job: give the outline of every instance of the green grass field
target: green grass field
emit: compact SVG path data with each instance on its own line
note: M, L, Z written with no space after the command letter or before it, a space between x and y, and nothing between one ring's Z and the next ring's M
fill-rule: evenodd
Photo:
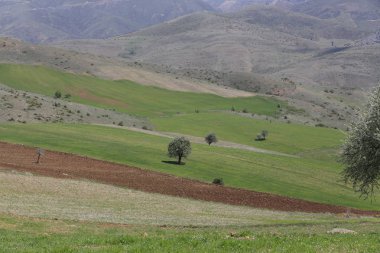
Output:
M379 209L380 205L378 201L373 202L360 200L350 187L343 184L340 180L339 174L342 169L340 165L328 159L300 158L295 158L254 153L249 151L216 147L198 144L193 144L193 153L184 166L171 165L162 162L168 159L166 152L169 139L126 130L106 127L86 125L32 124L23 125L6 124L0 126L0 140L42 147L49 149L74 153L162 172L184 177L210 182L215 178L222 177L228 186L238 187L288 196L320 202L366 209Z
M332 129L312 127L296 124L289 124L266 120L258 120L230 113L199 113L152 118L152 123L158 131L178 132L190 135L203 137L212 132L216 134L221 140L229 141L248 145L270 150L278 151L289 154L314 153L317 151L329 150L333 149L338 150L345 136L341 131ZM262 130L266 130L270 133L267 141L261 142L254 141L257 134L261 133Z
M283 108L287 108L285 104L272 98L258 96L249 98L224 98L213 95L171 91L152 87L143 86L127 81L112 81L60 72L40 66L16 65L0 64L0 82L14 88L52 96L58 90L64 94L69 93L73 96L72 100L78 102L106 108L115 108L120 111L146 117L151 121L158 131L175 132L203 137L210 132L215 132L219 139L291 154L306 153L316 154L317 148L319 151L335 149L339 146L344 135L340 131L322 128L308 127L303 125L279 123L275 121L257 120L230 113L220 111L229 111L233 105L238 111L246 108L249 112L274 116L279 113L278 104ZM255 142L254 137L263 130L268 130L270 135L268 141L262 142ZM195 113L195 110L200 110L200 113Z
M127 226L69 221L25 218L7 215L0 215L0 252L66 252L193 252L300 252L304 253L331 252L356 252L377 253L380 246L380 224L376 222L356 222L348 223L314 224L253 226L249 227L220 227L198 228L172 227ZM333 228L343 227L357 231L358 235L331 235L326 232ZM231 232L235 234L235 237L230 237Z
M278 104L287 107L284 103L272 98L258 96L245 98L225 98L209 94L182 92L171 91L154 87L142 86L129 81L117 81L103 80L98 78L61 72L41 66L15 65L0 64L0 82L10 87L17 89L41 94L49 96L54 96L55 91L61 91L62 94L72 94L72 101L109 109L116 109L119 111L134 114L140 116L146 116L169 115L180 113L190 113L196 110L204 111L219 110L230 110L234 107L238 110L247 109L249 112L254 113L275 116L279 111Z

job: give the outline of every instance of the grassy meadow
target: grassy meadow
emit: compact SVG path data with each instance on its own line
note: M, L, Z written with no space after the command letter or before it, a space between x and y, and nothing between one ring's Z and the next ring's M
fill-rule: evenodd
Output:
M5 124L0 126L0 139L4 141L40 147L53 150L69 152L106 160L130 165L171 174L178 176L209 182L218 177L223 178L226 185L299 198L325 203L368 209L376 209L380 208L380 203L361 200L353 193L351 188L339 181L341 168L339 164L329 159L319 159L302 157L298 158L255 153L250 151L217 147L200 144L192 144L193 152L184 166L163 163L169 159L166 155L167 145L171 139L118 128L76 124L71 125L51 124Z
M272 225L241 227L207 227L203 228L191 227L179 227L171 226L159 227L89 223L72 221L28 218L6 215L0 215L0 252L66 252L183 252L294 252L356 252L377 253L380 245L379 237L380 227L378 222L363 222L319 224ZM328 234L331 229L343 226L358 232L356 235Z
M190 113L196 110L208 111L219 110L230 110L234 107L238 110L246 109L250 112L259 114L275 116L279 111L278 105L286 106L284 103L272 98L262 97L258 96L242 98L225 98L210 94L206 94L183 92L171 91L155 87L144 86L128 81L118 81L104 80L89 76L66 73L40 66L0 64L0 82L12 88L41 94L49 96L54 96L55 91L59 91L64 95L69 93L72 97L72 101L108 109L115 109L119 111L145 117L152 116L167 115L171 115L179 113Z
M279 151L284 153L306 155L306 153L325 150L338 149L342 142L345 136L341 131L333 129L312 127L298 124L290 124L267 120L259 120L230 113L215 112L213 113L197 113L177 115L169 117L162 117L152 118L151 121L157 131L179 132L190 135L203 137L207 134L213 132L222 140L244 144L270 150ZM262 130L267 130L270 134L268 140L263 142L258 142L254 140L257 134L261 133Z

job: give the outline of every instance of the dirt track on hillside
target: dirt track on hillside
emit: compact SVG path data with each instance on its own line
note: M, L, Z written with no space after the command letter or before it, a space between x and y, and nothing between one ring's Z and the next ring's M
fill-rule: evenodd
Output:
M257 208L261 208L284 211L294 211L318 213L345 213L348 208L289 198L266 193L261 193L247 190L218 186L197 181L177 177L161 173L154 172L117 164L74 155L65 153L47 151L42 159L40 164L36 164L36 149L19 145L9 144L0 142L0 168L9 169L41 175L59 178L76 179L85 179L113 185L126 187L142 191L195 199L199 200L219 202L227 204L249 206ZM364 211L351 209L351 213L366 215L380 215L380 211L375 212L371 211Z

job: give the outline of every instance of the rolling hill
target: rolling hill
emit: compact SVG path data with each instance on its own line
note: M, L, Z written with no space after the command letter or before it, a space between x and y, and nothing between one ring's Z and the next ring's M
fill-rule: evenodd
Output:
M16 1L0 0L0 34L4 35L11 36L32 42L44 42L58 40L77 38L105 38L128 33L150 25L156 24L188 13L200 11L209 11L213 9L210 6L200 0L164 0L156 1L142 0L122 1L118 0L114 1L106 0L81 0L77 1L69 0L58 1L24 0Z
M378 252L380 229L380 192L376 188L372 199L362 198L342 176L343 165L339 160L342 143L348 136L347 122L358 115L356 110L367 100L366 92L380 80L380 31L377 24L377 1L308 0L121 0L0 0L0 31L42 44L32 44L7 37L0 39L0 252L265 252L280 250L286 252ZM186 156L168 154L175 137L188 138L190 154ZM218 138L213 144L206 141L211 132ZM108 37L131 31L135 32L122 36Z
M216 94L225 97L248 96L252 96L252 93L239 90L233 89L219 85L212 84L206 81L193 80L189 78L179 78L175 75L171 73L159 73L153 68L147 65L126 62L116 58L112 58L67 50L45 45L36 45L5 37L0 39L0 63L11 64L17 64L40 65L66 72L99 77L114 80L131 80L145 85L156 86L168 89L180 91L187 91Z
M324 19L271 6L253 7L238 12L225 14L199 13L175 19L128 35L105 40L95 40L71 41L54 44L60 47L122 59L127 62L134 62L153 65L157 72L173 74L181 78L186 77L264 94L272 94L295 100L296 107L303 107L314 118L329 122L335 126L344 126L343 122L354 114L354 107L359 106L366 91L378 83L380 78L377 68L379 64L380 44L376 43L375 31L368 32L353 24L343 22L339 19ZM373 38L371 44L361 42Z

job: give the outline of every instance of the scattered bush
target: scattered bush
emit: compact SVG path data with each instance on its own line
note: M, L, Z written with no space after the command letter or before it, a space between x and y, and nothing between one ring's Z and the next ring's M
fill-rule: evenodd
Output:
M220 185L223 186L224 184L223 178L215 178L212 183L216 185Z
M267 139L268 135L269 134L267 130L263 130L261 133L256 136L255 141L265 141Z
M58 99L62 97L62 93L60 91L56 91L54 95L54 98Z
M211 143L216 143L218 141L216 135L213 133L209 133L211 134L208 134L205 138L206 143L209 145L213 144Z
M319 123L314 126L319 127L323 127L327 128L327 126L322 123Z

